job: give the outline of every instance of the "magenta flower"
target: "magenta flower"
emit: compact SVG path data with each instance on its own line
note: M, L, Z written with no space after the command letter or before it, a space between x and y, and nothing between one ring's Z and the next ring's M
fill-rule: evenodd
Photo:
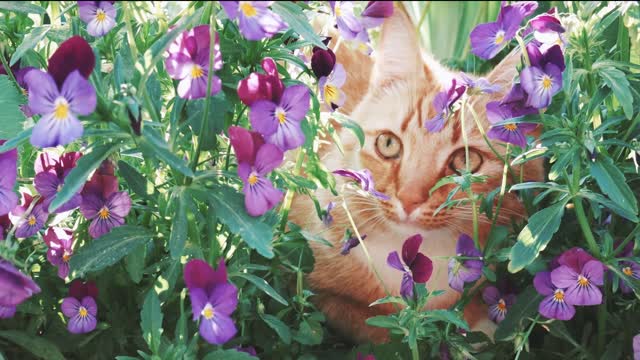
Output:
M87 31L91 36L98 37L102 37L116 25L116 21L115 23L117 12L112 1L78 1L79 15L80 19L87 24Z
M575 307L565 301L565 290L557 287L551 282L551 272L545 271L537 273L534 279L534 286L539 294L546 296L539 305L539 313L548 318L563 320L571 320L575 314Z
M54 266L58 267L58 276L64 280L69 275L69 266L68 262L73 254L72 245L73 247L73 232L68 229L57 228L50 227L44 235L43 239L48 248L47 255L47 260Z
M392 16L394 11L394 6L392 1L369 1L365 8L361 14L361 19L362 25L366 28L371 28L381 26L385 18Z
M0 216L0 240L4 240L6 235L7 235L10 230L11 226L11 222L9 216L5 214L5 215Z
M314 46L312 50L311 67L316 77L319 78L329 76L333 70L336 64L336 55L330 48L324 49Z
M119 186L117 177L115 175L115 169L113 163L109 160L105 160L94 173L89 181L85 183L81 193L83 197L92 194L96 194L103 198L107 198L112 194L118 191Z
M301 129L301 123L304 119L310 107L310 93L308 88L304 85L295 85L286 88L282 94L281 99L277 102L266 100L259 100L254 102L251 106L249 117L253 128L264 136L267 143L276 145L284 151L294 149L304 144L305 137Z
M347 239L344 243L340 253L342 254L340 255L348 255L353 248L357 247L360 243L357 237L356 236L352 236ZM361 237L363 241L366 239L367 235L363 234Z
M465 86L456 87L456 79L453 79L451 86L448 90L440 91L435 97L433 101L433 106L437 115L425 122L425 128L430 132L438 132L443 129L446 121L453 115L452 106L461 98L465 91Z
M525 148L527 144L525 134L535 130L538 124L530 123L503 123L506 121L515 117L511 111L509 106L496 101L487 103L486 109L487 118L492 125L486 136L490 138L513 144L522 148Z
M69 318L68 327L69 332L75 334L82 334L90 332L96 328L97 322L97 305L96 300L98 292L93 282L83 283L80 280L76 279L71 284L69 291L69 297L64 298L61 307L63 314Z
M240 99L245 105L250 106L255 102L259 100L267 100L275 103L279 102L284 90L284 85L280 79L275 61L270 58L263 58L261 65L266 74L262 74L254 72L244 79L239 82L237 92Z
M236 287L228 281L224 260L220 260L217 270L213 270L209 264L202 260L194 259L187 263L184 270L184 279L190 295L194 322L200 319L199 333L206 341L212 344L222 345L231 339L236 334L237 330L231 315L235 310L238 302L238 292Z
M359 184L364 191L382 200L389 200L390 197L382 193L375 190L375 186L373 178L371 173L368 169L364 169L359 171L347 169L340 169L333 171L333 175L334 174L354 180Z
M49 215L44 207L42 198L38 199L36 204L28 215L24 216L34 200L35 199L26 193L22 193L23 197L21 205L15 207L10 214L12 221L17 227L15 234L16 237L21 238L27 238L37 234L39 230L43 227L47 220Z
M355 16L353 8L353 2L349 1L329 1L332 11L332 12L336 19L337 27L342 37L347 40L354 40L358 34L366 30L360 20Z
M16 207L19 198L13 190L15 186L17 178L17 149L13 149L0 154L0 174L0 216L7 214ZM0 145L4 144L6 140L0 140Z
M81 153L73 152L62 155L58 160L56 155L41 154L39 161L36 161L36 168L42 168L41 172L37 172L33 182L36 189L44 199L44 208L48 210L50 204L56 197L58 193L62 188L66 176L75 166L77 161L82 155ZM79 191L72 198L57 209L54 213L62 213L77 208L83 200ZM41 165L46 163L54 163L45 167L46 169Z
M556 16L557 8L553 7L545 13L540 15L529 21L531 28L535 31L543 33L553 32L558 33L564 33L565 31L559 20Z
M413 298L413 289L414 283L426 283L429 279L433 271L433 262L426 256L418 251L423 240L421 234L415 234L404 241L402 249L402 262L397 251L390 252L387 258L387 264L392 267L403 272L403 276L401 285L400 294L404 297Z
M65 81L71 73L77 70L81 74L83 78L88 79L94 69L96 61L95 56L91 47L86 40L79 36L74 36L61 43L56 51L51 57L48 62L48 72L54 79L59 89L61 89Z
M466 90L469 95L486 94L491 94L496 92L500 90L500 85L492 85L486 78L482 78L474 79L470 77L461 71L460 76L462 79L462 85L466 86L468 90Z
M448 283L451 288L459 292L463 292L465 283L474 282L480 278L482 274L482 269L483 265L482 254L475 246L472 238L465 234L460 234L456 247L456 255L459 257L472 258L468 259L459 260L456 258L451 258L448 264Z
M483 300L489 307L489 318L493 321L498 324L503 321L507 313L509 308L515 303L515 294L510 294L502 295L498 289L494 286L489 286L484 289L482 296Z
M245 207L248 213L252 216L258 216L262 215L275 206L283 199L283 193L279 190L274 188L270 180L266 177L270 172L281 164L283 160L283 153L277 146L270 144L265 144L261 135L255 132L252 132L240 127L233 126L229 128L229 137L238 161L238 173L244 184L243 191L245 194Z
M100 194L90 194L82 198L82 202L80 206L80 210L84 217L92 221L89 227L89 234L94 238L98 238L110 232L112 228L118 227L124 225L124 219L128 214L131 208L131 199L126 191L115 192L105 199Z
M220 3L230 20L239 19L239 26L240 32L246 39L255 41L271 37L280 31L286 28L287 24L280 17L268 8L274 1L221 1Z
M347 75L342 64L337 63L331 73L327 76L320 78L318 83L320 99L324 106L325 110L330 111L334 111L339 107L343 106L346 100L346 94L341 89L345 82Z
M170 77L180 81L177 90L179 97L187 99L196 99L206 97L209 76L210 40L210 29L209 25L201 25L182 33L167 50L169 55L165 61L165 67ZM223 67L222 56L220 50L218 34L216 32L213 52L214 58L213 70L219 70ZM217 94L221 89L221 80L216 76L212 76L211 83L211 94Z
M602 293L598 286L603 286L604 266L600 261L592 258L589 254L578 248L569 252L565 252L566 256L561 256L558 260L560 266L551 272L551 282L557 287L565 290L565 300L568 304L575 305L598 305L602 303Z
M37 284L29 277L23 274L9 262L0 257L0 318L13 317L17 306L35 294L41 291Z

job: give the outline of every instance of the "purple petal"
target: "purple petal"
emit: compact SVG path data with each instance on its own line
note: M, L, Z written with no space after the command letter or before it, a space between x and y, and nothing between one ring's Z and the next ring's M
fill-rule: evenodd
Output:
M237 18L238 17L238 13L239 1L220 1L220 4L223 8L229 19L233 20Z
M306 139L299 122L291 121L288 119L283 123L278 125L277 131L266 138L267 142L275 145L284 151L294 149L304 144Z
M588 261L583 268L582 273L590 282L596 285L601 286L603 285L604 278L604 267L602 263L596 260Z
M254 164L257 150L263 144L257 143L256 135L261 138L261 135L249 131L241 127L231 126L228 131L231 144L233 147L238 163L244 162L250 164Z
M15 233L16 237L21 238L27 238L37 234L40 229L41 229L48 218L48 214L43 208L43 204L37 204L33 209L31 213L27 218L23 220L21 224L17 229ZM29 224L32 216L34 221L34 225Z
M189 76L191 69L193 65L191 58L183 53L176 53L170 55L165 61L165 67L170 77L174 79L181 80Z
M271 135L277 131L278 127L278 120L275 115L277 105L271 101L265 100L256 100L251 106L249 116L250 121L253 129L265 136Z
M310 107L310 93L306 85L295 85L286 88L282 94L281 105L285 111L287 120L298 122L302 121L305 117Z
M534 279L533 283L535 288L539 294L544 295L550 295L554 293L555 289L554 285L551 281L551 272L547 271L537 273Z
M88 23L93 20L96 14L98 8L97 5L98 1L78 1L79 17L83 22Z
M393 268L394 268L401 271L405 271L404 267L400 259L400 257L397 251L390 252L387 258L387 264Z
M442 112L435 117L429 120L425 121L425 127L429 132L434 133L439 132L444 128L445 122L445 118Z
M82 201L80 207L80 211L85 218L90 220L98 216L98 212L105 206L105 201L100 197L94 194L88 194L82 197Z
M220 314L216 314L209 320L203 318L200 323L199 332L202 337L208 342L212 344L221 345L225 343L235 336L237 330L233 321L230 317Z
M249 18L243 15L240 15L239 20L239 28L242 35L248 40L257 41L262 39L268 37L266 32L262 27L258 19L259 15Z
M114 214L110 214L105 220L99 216L94 219L91 223L89 227L89 233L94 239L99 238L106 234L110 232L113 228L121 226L124 224L124 219Z
M582 248L575 247L566 251L558 257L557 261L558 265L565 265L571 268L577 273L581 272L584 266L588 261L597 260Z
M104 36L108 32L116 25L115 18L117 14L114 6L108 1L100 1L98 6L104 13L105 16L103 20L99 20L95 14L89 22L85 21L87 24L87 31L91 36L98 37Z
M249 215L254 216L260 216L262 215L275 206L283 199L283 193L279 190L273 187L272 183L268 179L259 176L256 184L251 186L245 183L243 190L245 194L245 207Z
M592 305L600 305L602 302L602 293L599 288L594 285L590 283L585 286L579 285L576 280L574 284L567 288L565 292L565 300L567 304L583 306Z
M279 15L271 11L267 10L258 20L259 23L267 38L270 38L281 30L285 29L287 26L283 21Z
M562 33L566 31L562 26L560 22L556 17L546 14L542 14L533 19L529 22L532 28L537 31L542 32L553 32Z
M386 18L392 16L394 12L393 2L385 1L370 1L365 8L361 14L362 17L382 18Z
M58 186L62 184L59 179L55 174L47 172L43 172L36 175L34 179L34 185L39 194L46 198L50 198L56 196L58 191Z
M184 280L189 290L197 288L206 289L220 283L227 283L227 274L225 265L223 260L220 261L218 265L218 270L214 270L208 263L200 259L191 259L186 265L184 269Z
M403 275L401 283L400 293L402 297L408 298L412 298L413 296L413 291L414 281L412 278L411 273L407 272L404 272Z
M204 75L198 78L193 78L188 76L181 80L178 85L178 94L181 98L188 99L197 99L206 97L207 87L207 72L208 71L204 70ZM212 95L214 86L212 82Z
M410 266L414 282L419 283L426 283L430 278L432 274L433 270L433 264L431 260L425 255L421 253L418 253L415 258L411 266Z
M348 255L353 248L357 247L360 243L359 239L356 237L350 237L345 241L340 253L342 255ZM364 240L367 236L368 235L362 235L362 240Z
M222 283L215 286L212 291L209 297L209 301L214 309L214 313L229 316L234 312L237 306L238 302L238 289L233 285L229 283Z
M263 144L258 151L256 156L255 165L256 170L259 175L263 176L270 172L282 164L284 157L282 150L276 146L271 144Z
M567 288L576 284L578 279L579 274L569 267L564 265L554 269L551 273L551 281L553 285L557 288Z
M4 215L10 212L17 206L18 202L18 196L14 193L12 189L6 189L0 186L0 215Z
M456 247L456 254L463 255L469 257L479 257L483 254L476 248L473 239L469 235L465 234L460 234Z
M8 189L12 189L16 183L17 175L17 150L13 149L0 154L0 169L3 169L0 173L0 186ZM4 144L5 140L0 140L0 145Z
M508 43L510 39L506 39L506 34L499 23L495 22L480 24L473 29L470 34L472 53L481 58L487 60L491 59L497 55ZM500 36L500 32L502 32L502 41L497 40L497 37Z
M41 70L37 69L27 73L25 76L25 80L28 86L29 107L32 112L43 115L52 113L54 110L54 102L60 95L58 88L52 76Z
M195 321L200 317L202 312L209 300L209 298L205 292L204 288L198 287L189 287L189 294L192 306L193 321Z
M16 306L23 302L34 294L40 292L40 289L36 283L29 277L23 274L10 263L7 261L0 258L0 306Z
M63 301L61 305L61 309L64 315L68 317L71 317L76 315L80 306L80 301L73 297L68 297L63 299Z
M11 318L15 315L17 308L16 306L0 306L0 319L4 319Z
M403 244L402 251L402 259L407 266L411 267L422 243L423 239L420 233L412 236L405 240Z
M114 193L107 199L106 206L109 210L111 214L116 215L119 217L126 217L131 209L131 200L127 192L123 191Z
M69 144L82 136L83 132L83 127L80 121L70 113L68 118L63 120L59 120L55 118L53 113L43 116L33 129L31 139L31 144L36 147L43 148L52 147Z
M482 297L484 301L487 305L490 305L497 304L501 297L501 295L498 289L494 286L489 286L484 289L484 290L482 294Z
M548 318L556 319L561 320L568 320L572 319L575 314L575 306L570 305L563 301L558 301L554 300L554 295L552 294L544 299L539 306L539 313Z

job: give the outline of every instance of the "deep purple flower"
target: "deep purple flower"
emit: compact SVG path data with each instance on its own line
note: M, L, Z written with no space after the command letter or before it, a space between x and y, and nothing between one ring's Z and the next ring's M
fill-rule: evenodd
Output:
M1 306L0 304L0 319L3 319L12 318L15 314L17 310L17 306Z
M318 84L320 97L326 111L334 111L339 107L343 106L346 100L346 95L341 88L345 83L347 75L342 64L338 63L329 76L321 77Z
M187 99L196 99L206 97L209 75L209 66L210 52L213 52L213 70L220 70L223 65L222 57L219 44L219 37L217 33L215 34L214 49L210 49L210 25L201 25L182 33L167 50L169 55L165 60L165 68L172 79L180 80L177 90L179 97ZM211 94L217 94L221 89L221 80L214 74L211 78Z
M477 281L481 276L483 264L482 253L475 246L472 238L465 234L460 234L456 247L456 255L459 257L466 257L471 259L459 260L455 258L451 258L448 265L448 270L449 286L453 289L462 293L465 283Z
M33 295L41 291L37 284L29 277L23 274L9 262L0 257L0 318L5 318L12 317L16 311L16 307Z
M0 216L7 214L14 209L18 202L18 197L13 190L17 179L17 149L13 149L0 154L0 174ZM6 140L0 140L0 145L4 144Z
M598 305L602 303L602 293L598 286L603 286L604 266L600 261L596 260L582 261L580 255L575 255L577 259L575 261L571 260L566 260L560 263L560 266L551 272L551 280L554 285L559 288L565 289L565 300L568 304L575 305Z
M80 152L69 152L59 155L55 152L42 152L34 163L34 170L36 174L43 172L48 172L63 178L75 167L77 162L82 155Z
M110 160L105 160L94 173L89 181L84 186L81 192L83 197L92 194L97 195L105 199L110 197L113 193L117 192L119 187L117 178L115 175L115 168L113 164Z
M41 154L39 161L36 161L36 167L43 167L39 164L45 163L44 157L51 158L47 161L55 161L54 165L48 167L37 173L34 179L34 185L36 189L45 200L44 207L48 210L50 204L56 197L58 193L62 188L66 176L75 166L77 160L82 154L74 152L62 155L59 159L51 160L56 158L55 155L49 155ZM60 206L54 213L62 213L77 208L83 199L78 191L70 200Z
M333 210L335 206L335 202L329 202L324 213L322 217L322 221L325 226L329 227L333 222L333 216L331 215L331 211Z
M371 173L368 169L364 169L359 171L347 169L340 169L333 171L333 174L352 179L356 181L361 187L364 191L382 200L389 200L390 197L382 193L375 190L375 184Z
M84 217L92 221L89 227L89 234L94 238L98 238L110 232L112 228L124 225L124 219L128 214L131 208L131 199L126 191L112 193L107 199L97 194L89 194L83 197L82 202L80 206L80 210Z
M99 290L94 282L89 280L85 282L79 279L74 279L71 283L69 287L68 296L76 298L78 301L87 296L97 299L99 292Z
M199 333L209 343L220 345L226 343L236 334L237 330L231 316L237 307L238 299L238 292L236 287L228 282L226 268L223 260L221 259L217 270L213 270L209 264L202 260L194 259L187 263L184 270L184 279L188 289L192 305L194 322L200 319Z
M25 216L25 214L35 199L26 193L22 193L23 197L21 205L17 206L11 211L10 216L11 220L17 227L15 234L16 237L21 238L27 238L36 234L45 224L48 218L49 213L45 210L42 198L38 199L36 203L29 214Z
M522 20L537 8L537 4L533 5L529 3L536 3L534 2L524 2L501 7L497 20L493 22L481 24L477 26L471 31L470 36L472 51L477 56L486 60L493 58L514 38Z
M504 295L494 286L489 286L484 289L482 296L484 301L489 307L489 318L496 323L500 323L505 317L509 309L515 301L515 294L508 294Z
M486 78L482 78L474 79L470 77L466 74L462 72L459 76L463 79L462 84L467 87L467 92L469 95L486 94L491 94L499 91L501 87L498 85L492 85Z
M255 357L257 357L257 353L254 347L252 346L243 347L239 346L236 346L235 349L239 352L243 352Z
M575 314L575 307L565 301L565 290L557 287L551 282L551 272L545 271L537 273L534 279L534 286L539 294L546 296L539 305L539 313L548 318L563 320L571 320Z
M390 252L387 258L387 264L392 267L403 272L403 276L401 285L400 294L404 297L413 298L413 289L414 283L426 283L429 279L433 271L433 263L427 256L419 252L420 245L422 244L423 239L420 234L415 234L404 241L402 249L402 262L397 251Z
M545 13L537 16L529 22L529 23L534 31L545 33L550 32L560 33L564 33L565 29L563 28L559 19L555 16L557 9L553 7Z
M116 18L117 12L111 1L78 1L79 15L80 19L87 24L87 31L91 36L98 37L102 37L116 25Z
M509 106L496 101L493 102L489 102L486 106L486 111L487 117L492 126L486 135L490 138L498 140L516 145L522 148L525 148L527 144L525 134L534 130L537 126L537 124L531 123L502 123L514 117Z
M76 70L87 80L94 69L96 61L95 56L91 47L86 40L79 36L73 36L62 43L48 61L48 67L47 71L53 78L59 89L62 89L66 79ZM40 86L37 82L34 86Z
M538 47L535 43L530 43L526 47L531 66L541 68L546 68L550 64L555 65L562 73L565 69L565 65L564 56L560 45L556 45L552 46L543 53Z
M267 178L267 174L280 165L283 160L283 153L277 146L270 144L265 144L261 135L257 133L249 131L241 127L231 126L229 130L230 141L235 151L238 162L238 173L244 184L243 190L245 194L245 207L248 213L252 216L258 216L262 215L275 206L283 199L283 193L279 190L273 187L271 181Z
M310 93L308 88L304 85L295 85L286 88L283 93L280 101L276 102L265 100L259 100L254 102L251 106L249 117L253 128L264 136L267 143L274 144L284 151L294 149L304 144L305 140L305 136L301 129L301 123L304 119L310 107Z
M237 92L240 99L245 105L250 106L255 102L259 100L267 100L275 103L279 102L284 90L284 85L280 79L276 64L274 60L270 58L263 58L261 65L266 74L262 74L255 72L251 73L248 77L240 81L238 85Z
M10 230L11 226L11 222L9 216L5 214L5 215L0 216L0 240L4 240L6 235Z
M355 236L351 236L345 241L341 250L341 255L348 255L352 249L356 247L360 244L359 239ZM367 235L364 233L361 237L363 241L366 239Z
M635 281L640 280L640 265L634 262L630 261L623 261L619 263L619 265L621 270L624 275L630 279L622 278L619 284L621 289L622 293L628 293L632 292L632 288L627 284L627 281Z
M436 113L435 117L430 119L425 122L426 129L430 132L440 132L444 127L445 123L453 113L451 107L461 98L465 91L465 86L456 87L456 79L452 79L452 83L449 89L439 92L435 97L432 103Z
M47 255L47 260L54 266L58 267L58 276L64 280L69 275L69 266L68 262L73 254L72 245L73 247L73 233L70 229L54 228L53 227L48 229L43 238L48 248Z
M333 70L336 64L336 55L330 48L324 49L314 46L312 50L311 67L315 75L318 79L329 75Z
M353 1L329 1L333 13L336 19L337 27L342 37L347 40L354 40L358 34L366 30L360 20L355 16L353 8Z
M393 15L394 10L394 6L392 1L369 1L365 8L361 14L361 22L365 28L371 28L376 27L382 25L384 19L389 17Z
M270 38L278 32L286 28L287 24L280 17L268 8L274 1L221 1L220 3L229 19L233 20L239 18L239 28L241 33L246 39L256 41L266 38Z
M79 300L73 297L68 297L63 300L61 307L63 314L69 318L68 327L69 332L75 334L82 334L90 332L96 328L97 322L97 305L94 298L89 296L87 296Z

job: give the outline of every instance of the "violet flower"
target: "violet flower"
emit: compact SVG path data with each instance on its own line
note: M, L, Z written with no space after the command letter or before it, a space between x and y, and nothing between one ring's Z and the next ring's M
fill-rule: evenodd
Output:
M362 190L376 197L381 200L389 200L390 197L382 193L375 190L375 184L371 173L368 169L364 169L359 171L347 169L340 169L333 171L333 175L334 174L354 180L361 186Z
M357 356L356 360L376 360L375 356L373 354L363 355L360 353L358 353Z
M54 266L58 267L58 275L61 279L65 279L69 273L69 266L68 262L73 254L73 233L70 229L54 228L53 227L48 229L43 238L44 241L48 248L47 255L47 260Z
M29 277L22 273L9 262L0 257L0 318L7 318L13 316L17 306L35 294L41 291L37 284Z
M483 300L489 307L489 319L493 321L498 324L503 321L507 313L509 308L515 303L515 294L508 294L504 295L494 286L489 286L484 289L482 296Z
M353 8L353 1L329 1L332 12L336 19L337 27L342 37L347 40L354 40L358 34L366 30L360 20L355 16Z
M36 168L43 168L39 173L36 169L36 175L34 179L34 185L36 189L45 200L44 207L48 210L50 204L56 197L58 193L62 188L66 175L75 167L77 159L82 155L81 153L73 152L62 155L59 159L54 155L48 155L42 154L36 164ZM83 199L78 191L70 200L60 206L54 213L62 213L77 208ZM46 162L54 163L44 168L42 166ZM45 161L44 157L48 157Z
M194 321L200 320L199 333L206 341L212 344L222 345L228 341L236 334L237 330L231 315L235 310L238 302L238 292L236 287L228 281L224 260L220 260L217 270L213 270L209 264L199 259L194 259L187 263L184 270L184 278L191 299Z
M344 243L340 253L342 255L348 255L353 248L357 247L360 243L359 239L355 236L350 236ZM363 241L366 239L367 235L364 233L361 237Z
M445 123L453 113L452 106L461 98L465 91L465 87L463 86L456 87L456 79L454 78L449 89L439 92L435 97L432 103L436 113L435 117L430 119L425 122L425 128L430 132L440 132L444 127Z
M169 56L165 60L165 67L170 77L180 81L177 90L179 97L187 99L196 99L206 97L209 77L209 65L210 52L213 51L214 59L213 70L219 70L223 67L222 57L219 44L219 35L215 33L214 50L210 49L210 25L200 25L188 31L183 32L168 49ZM216 76L211 76L211 95L217 94L221 89L221 80Z
M369 37L368 32L362 31L356 36L354 40L346 42L354 49L366 55L371 55L373 49L371 46Z
M125 223L124 219L128 214L131 208L131 199L126 191L112 193L107 199L98 194L90 194L82 198L82 202L79 209L85 218L92 221L89 227L89 234L94 238L98 238L110 232L113 228L121 226Z
M21 205L15 207L10 214L12 221L17 227L15 234L16 237L21 238L27 238L37 234L39 230L43 227L47 220L49 215L44 207L42 198L38 199L36 205L34 205L30 213L26 217L24 216L34 200L35 199L26 193L22 193L23 197Z
M486 78L482 78L474 79L469 76L462 71L459 76L463 79L462 84L467 87L467 93L470 95L487 94L491 94L496 92L500 90L501 86L491 84Z
M254 357L257 357L257 353L254 347L252 346L243 347L239 346L236 346L235 349L239 352L243 352L248 354Z
M323 224L328 227L333 223L333 216L331 215L331 211L333 210L335 206L335 202L329 202L323 215L321 221L322 219Z
M565 30L561 23L559 19L555 16L557 11L556 7L553 7L545 13L540 15L529 21L530 26L535 32L546 33L564 33Z
M479 249L476 248L472 238L466 234L460 234L456 247L456 255L459 257L467 257L473 259L459 260L455 258L451 258L448 264L448 272L449 286L453 289L459 292L463 291L465 283L473 282L481 278L483 265L482 254Z
M413 289L414 283L426 283L429 279L433 271L433 263L427 256L419 252L420 245L422 244L423 239L420 234L415 234L404 241L402 249L402 262L397 251L390 252L387 258L387 264L392 267L403 272L403 276L401 285L400 294L404 297L413 298Z
M17 206L18 202L18 197L14 191L17 178L17 149L13 149L0 154L0 174L0 216L7 214ZM4 144L6 140L0 140L0 145Z
M7 235L10 230L11 226L11 222L9 216L5 214L0 216L0 240L4 240L6 235Z
M94 283L90 282L84 284L79 280L75 279L72 283L69 290L69 297L64 298L61 307L63 314L69 318L68 327L69 332L75 334L83 334L93 331L97 325L97 311L98 309L96 301L97 295L97 289Z
M91 36L98 37L102 37L116 25L116 21L115 23L117 12L112 1L78 1L79 16L81 20L87 24L87 31Z
M282 20L280 16L271 11L268 7L272 5L273 1L221 1L220 3L224 10L230 20L239 19L239 26L240 32L246 39L256 41L266 38L270 38L278 32L286 28L287 24Z
M523 69L520 74L520 79L522 88L528 95L528 105L538 109L548 107L551 103L552 97L562 89L562 73L564 69L564 61L560 46L556 45L552 47L542 56L538 49L530 44L527 48L531 65Z
M339 107L343 106L346 100L346 94L341 89L345 82L347 76L343 66L338 63L333 70L330 75L320 78L318 83L320 98L326 111L334 111Z
M230 142L234 149L238 162L238 173L244 184L243 191L245 194L245 207L249 215L254 216L258 216L262 215L275 206L282 200L283 194L280 190L276 189L266 175L279 166L283 160L283 153L277 146L270 144L265 144L261 135L255 132L252 132L240 127L233 126L229 128Z
M275 103L279 102L284 90L284 85L280 79L276 64L274 60L270 58L264 58L260 64L266 74L262 74L254 72L244 79L239 82L237 92L240 99L245 105L250 106L255 102L259 100L267 100Z
M286 88L282 94L281 99L277 102L266 100L260 100L256 101L251 105L249 117L253 128L264 136L267 143L274 144L284 151L294 149L304 144L305 140L305 136L301 129L301 123L304 119L310 107L310 93L308 88L304 85L295 85Z
M110 160L105 160L94 173L89 181L85 183L81 193L83 197L92 194L94 194L106 199L112 194L118 191L119 186L117 177L115 175L115 168L113 164Z
M81 74L83 78L88 79L94 69L96 61L93 50L86 40L79 36L73 36L60 44L58 48L48 61L48 67L47 71L54 79L59 89L62 89L64 83L71 73L77 70ZM36 82L35 86L39 86Z
M336 55L330 48L324 49L314 46L312 50L311 65L312 70L317 78L319 79L323 77L329 76L333 70L336 64Z
M567 251L558 258L559 267L554 269L551 273L551 280L554 285L559 288L565 289L565 301L572 305L598 305L602 303L602 292L597 286L603 286L604 265L582 249L578 248L574 248Z
M620 279L619 285L622 293L625 294L632 292L632 288L626 283L629 281L640 280L640 265L635 262L631 261L620 261L618 265L620 269L625 276ZM618 256L615 257L620 258L629 258L633 256L633 250L634 244L633 242L629 242ZM621 243L617 243L613 248L617 248Z
M508 143L513 144L522 148L525 148L527 144L527 140L525 134L535 130L538 124L532 123L503 123L506 121L515 117L511 111L510 107L499 102L493 101L486 104L486 114L489 121L492 125L487 134L488 138L499 140Z
M566 320L572 319L575 314L575 307L571 304L567 303L565 299L565 290L557 287L551 282L551 272L545 271L537 273L534 279L534 286L538 293L544 296L546 296L539 305L539 313L544 316L551 319Z
M384 21L384 19L389 17L393 15L394 9L394 5L392 1L369 1L365 8L361 14L361 21L362 25L366 28L372 28L380 26Z

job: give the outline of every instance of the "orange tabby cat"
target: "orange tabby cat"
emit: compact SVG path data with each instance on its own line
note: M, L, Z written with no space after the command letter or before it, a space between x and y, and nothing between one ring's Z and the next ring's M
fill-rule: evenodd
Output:
M472 220L470 207L455 208L433 215L435 209L444 202L452 187L444 186L429 196L429 191L439 179L465 166L465 160L462 130L467 132L470 149L470 166L473 171L490 176L485 184L474 184L474 192L488 192L500 186L504 164L490 151L470 115L465 120L465 129L461 129L460 112L438 133L429 133L424 127L424 121L435 116L432 101L437 92L449 87L453 78L460 76L420 52L414 26L406 15L397 6L395 14L385 21L374 60L341 44L336 57L348 73L344 89L349 100L341 109L361 125L366 135L365 145L361 148L351 132L341 131L340 136L344 149L344 155L334 146L320 149L322 160L328 169L370 169L377 189L392 198L388 202L364 196L353 190L345 190L344 196L359 232L368 236L364 242L385 285L395 295L399 294L402 273L386 265L386 258L391 251L400 251L405 239L419 232L425 240L419 250L434 260L434 273L426 285L429 290L446 290L444 294L429 301L428 308L448 308L459 299L459 294L448 286L446 256L455 256L455 246L460 233L472 234ZM313 203L305 196L296 196L290 213L292 220L306 229L329 239L333 247L311 242L315 258L315 268L308 278L318 306L326 315L330 324L356 341L384 342L388 335L386 330L365 325L366 318L394 311L390 304L368 307L372 302L385 296L384 288L370 267L362 246L355 247L347 257L340 254L345 229L351 227L343 207L337 206L332 212L334 221L328 228L314 216ZM471 103L486 129L485 102L502 98L509 89L516 72L517 55L512 54L487 77L492 82L502 86L502 91L490 97L474 97ZM465 310L465 317L472 327L492 334L495 326L487 319L487 308L475 300ZM515 196L509 194L504 201L500 220L507 223L510 216L523 217L524 211ZM526 179L536 180L542 177L541 162L524 168ZM323 206L334 200L338 205L342 199L320 189L316 195ZM480 233L483 240L490 228L490 220L481 214ZM345 181L337 177L339 186Z

